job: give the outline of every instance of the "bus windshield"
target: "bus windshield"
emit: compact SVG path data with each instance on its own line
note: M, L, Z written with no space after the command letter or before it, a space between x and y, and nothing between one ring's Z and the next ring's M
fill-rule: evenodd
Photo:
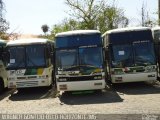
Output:
M143 43L138 43L122 45L116 45L112 46L112 52L111 56L112 60L112 67L117 68L126 67L141 66L152 65L156 64L154 51L153 44L149 42L145 42Z
M10 56L7 67L9 69L22 68L39 67L44 67L46 65L45 58L45 50L44 45L37 46L35 45L30 45L32 46L15 47L9 47L8 49Z
M59 70L62 69L67 69L72 67L77 66L78 62L77 57L77 53L78 53L76 49L70 49L68 50L57 50L56 53L56 60L57 64L56 62L57 67Z
M132 46L128 44L126 45L114 45L112 48L113 52L112 50L112 56L111 54L112 58L112 66L116 68L117 67L121 67L125 66L127 67L132 66L134 65L133 60L133 53Z
M44 45L38 45L40 46L33 45L31 46L27 46L26 49L26 57L27 55L26 59L27 57L26 64L27 62L27 67L38 67L45 66L45 52Z
M153 44L147 42L145 43L139 43L141 44L138 43L134 44L135 54L135 65L152 65L156 64L155 60L155 56L154 51Z
M79 50L80 62L80 66L91 66L97 68L102 68L103 61L102 60L102 48L98 47L95 47L91 48L80 48Z
M7 68L15 68L19 67L20 68L25 67L25 48L23 47L11 47L9 48L10 58L8 62Z

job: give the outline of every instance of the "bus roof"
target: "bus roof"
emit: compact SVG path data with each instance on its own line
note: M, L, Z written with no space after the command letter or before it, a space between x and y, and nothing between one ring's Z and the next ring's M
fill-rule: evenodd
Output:
M0 39L0 43L1 45L5 45L7 43L6 40L4 40Z
M39 44L44 44L48 42L54 42L52 41L47 39L37 38L29 38L27 39L20 39L9 41L7 44L7 46L11 46L22 45L26 45Z
M6 40L4 40L0 39L0 43L6 43Z
M152 29L149 27L128 27L126 28L121 28L110 30L105 32L102 36L105 36L106 34L119 33L124 32L137 31L150 30Z
M69 31L56 34L56 37L60 37L67 36L76 35L87 34L91 34L100 33L100 31L96 30L76 30L72 31Z
M155 26L157 27L152 28L152 31L156 30L160 30L160 26Z

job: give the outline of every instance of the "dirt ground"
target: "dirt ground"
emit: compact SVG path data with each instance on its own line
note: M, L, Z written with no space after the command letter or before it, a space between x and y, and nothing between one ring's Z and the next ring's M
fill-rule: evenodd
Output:
M136 83L132 83L118 84L105 89L102 92L98 91L95 92L89 91L89 93L70 93L72 92L61 93L57 94L54 88L48 89L50 88L35 88L18 91L13 89L9 89L4 92L4 93L0 95L0 113L6 114L10 113L12 114L19 113L24 114L26 113L39 114L43 113L48 114L68 113L89 114L160 114L160 84L159 82L149 83L143 82L140 82Z

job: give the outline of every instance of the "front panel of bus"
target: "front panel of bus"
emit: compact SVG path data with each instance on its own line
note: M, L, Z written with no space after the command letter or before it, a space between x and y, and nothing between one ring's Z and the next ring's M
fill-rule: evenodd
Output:
M5 51L6 44L4 40L4 43L2 39L2 41L0 41L0 78L3 78L1 79L0 80L3 80L1 81L0 82L1 85L0 86L1 86L0 91L1 93L1 89L2 91L4 86L4 88L7 87L8 84L7 79L7 72L5 68L6 68L6 64L4 60L4 55L3 54ZM2 84L3 82L4 84L5 85Z
M105 87L104 72L103 68L103 64L102 47L97 45L91 45L85 44L85 46L77 46L79 47L71 46L67 47L59 48L56 49L56 62L57 74L56 72L57 87L59 91L68 91L87 90L98 89L102 89ZM77 37L80 41L80 37L75 36L76 39ZM74 38L72 35L72 39Z
M125 33L116 35L113 35L114 40L115 40L117 36L119 40L117 43L114 41L110 48L110 70L111 80L113 83L130 82L141 81L156 80L157 75L156 70L156 60L154 51L154 47L152 39L152 37L148 36L148 38L144 38L141 36L147 36L147 33L145 32L134 32L132 33ZM112 38L112 37L113 36L109 37ZM130 37L130 38L128 37L129 35ZM128 38L128 42L127 40Z
M51 84L52 78L52 72L53 66L52 66L50 57L48 55L48 50L47 45L39 44L41 45L35 44L37 45L13 46L9 46L8 49L8 55L9 57L7 66L8 76L8 87L11 88L18 88L33 87L44 86L48 86Z
M157 59L158 67L158 79L160 79L160 27L159 29L155 29L155 31L153 28L154 43L155 45L155 51Z

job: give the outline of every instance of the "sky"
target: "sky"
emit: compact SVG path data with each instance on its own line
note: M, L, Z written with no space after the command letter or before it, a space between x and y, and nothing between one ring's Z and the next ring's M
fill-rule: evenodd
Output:
M23 34L43 34L41 27L43 24L47 24L51 29L53 25L54 25L61 22L64 18L69 17L67 13L69 9L65 4L65 0L2 0L5 4L6 14L5 12L5 17L10 24L10 29L8 30L9 34L11 32L17 32ZM125 15L131 20L130 26L133 26L139 23L140 23L140 15L143 2L144 3L149 14L152 18L156 19L158 18L156 14L154 14L158 9L158 0L116 0L117 2L117 7L121 8L125 11ZM109 0L109 3L112 3L113 0Z

